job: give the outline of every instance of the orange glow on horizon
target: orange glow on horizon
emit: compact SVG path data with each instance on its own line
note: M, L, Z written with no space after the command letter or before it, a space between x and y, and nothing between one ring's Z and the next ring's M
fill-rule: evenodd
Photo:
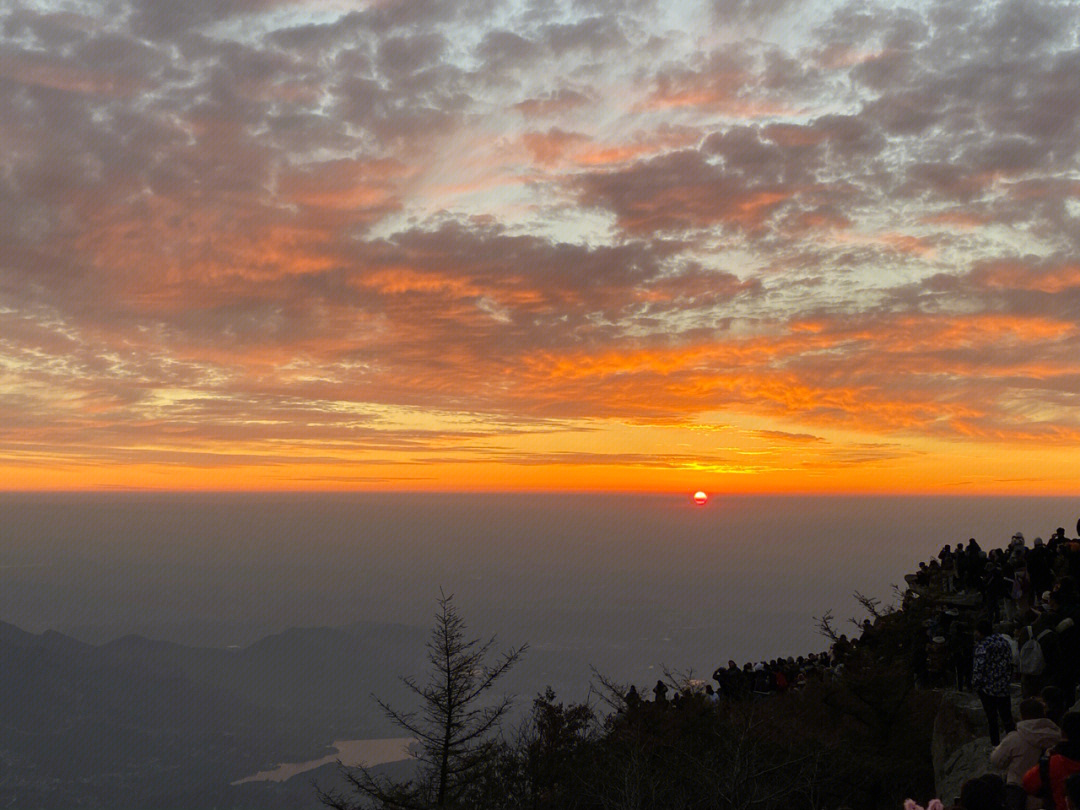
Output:
M289 464L271 458L259 463L257 446L232 448L219 444L206 445L204 459L198 466L183 462L181 447L174 463L152 463L102 458L89 448L81 459L58 453L0 457L0 491L286 491L585 492L670 493L708 491L721 498L726 494L843 494L1070 495L1080 490L1080 477L1071 473L1072 447L1034 445L1027 448L978 440L959 445L953 440L918 440L846 445L802 434L732 427L717 430L682 427L612 425L588 434L521 436L510 440L517 450L487 449L479 439L470 453L452 450L441 458L430 453L393 451L377 457L362 453L344 454L337 462L322 458L317 447L294 449ZM635 451L620 454L607 451L614 443ZM579 452L582 446L595 446L595 454Z

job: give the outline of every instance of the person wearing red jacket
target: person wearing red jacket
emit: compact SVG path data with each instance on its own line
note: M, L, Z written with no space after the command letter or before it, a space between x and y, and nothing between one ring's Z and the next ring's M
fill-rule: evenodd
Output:
M1049 760L1047 766L1049 784L1053 805L1045 803L1046 810L1066 810L1069 806L1067 802L1065 784L1069 776L1080 772L1080 712L1069 711L1064 715L1060 724L1062 733L1063 741L1049 752ZM1023 780L1023 787L1028 794L1041 797L1046 795L1042 772L1043 766L1041 762L1025 773Z

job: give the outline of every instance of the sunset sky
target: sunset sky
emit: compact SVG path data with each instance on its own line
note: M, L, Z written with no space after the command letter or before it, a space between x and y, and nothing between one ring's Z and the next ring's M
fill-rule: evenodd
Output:
M14 0L0 10L0 489L393 489L1076 494L1080 483L1080 7L1076 2L942 0L908 5L774 0L532 0Z

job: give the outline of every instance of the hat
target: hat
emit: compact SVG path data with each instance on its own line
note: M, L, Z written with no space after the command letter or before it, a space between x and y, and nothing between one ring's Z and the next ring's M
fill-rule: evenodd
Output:
M1043 545L1044 540L1040 537L1036 537L1033 542L1035 546L1039 546Z

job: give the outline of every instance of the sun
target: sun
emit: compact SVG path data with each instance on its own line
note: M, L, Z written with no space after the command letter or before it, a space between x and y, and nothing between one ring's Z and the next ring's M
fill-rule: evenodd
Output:
M706 504L708 500L708 495L703 491L697 491L693 496L694 503L698 505L702 506Z

